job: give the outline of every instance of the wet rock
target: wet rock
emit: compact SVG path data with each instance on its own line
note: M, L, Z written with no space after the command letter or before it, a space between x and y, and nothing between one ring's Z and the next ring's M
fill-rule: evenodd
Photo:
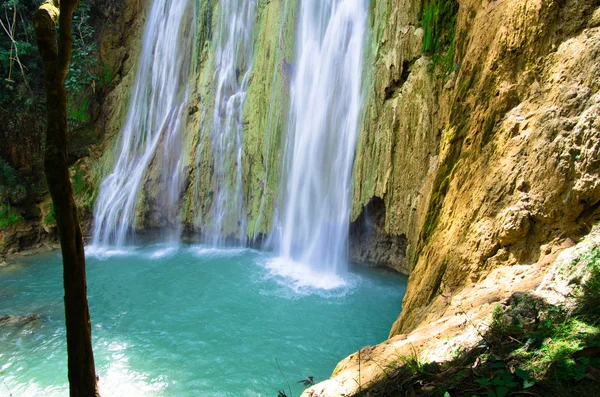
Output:
M40 314L29 314L31 315L20 316L16 316L8 315L0 316L0 326L15 325L22 325L30 323L40 318Z
M387 267L404 274L408 274L408 269L406 257L407 241L405 234L399 236L385 232L385 222L386 212L385 205L382 199L375 197L371 201L365 208L357 220L351 223L349 241L349 249L350 259L355 262L369 266L378 266Z

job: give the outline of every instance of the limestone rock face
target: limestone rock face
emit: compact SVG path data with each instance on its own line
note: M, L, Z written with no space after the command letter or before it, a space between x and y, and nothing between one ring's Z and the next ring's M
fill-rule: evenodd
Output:
M519 242L521 239L525 239L530 229L531 223L529 219L530 215L527 209L518 207L510 207L501 212L497 218L498 223L500 227L497 238L500 246L504 247L512 245Z
M289 89L291 63L294 57L295 19L297 13L298 1L269 1L260 9L255 30L255 54L251 78L244 109L245 122L243 167L244 177L244 197L248 220L247 236L251 239L259 239L271 231L274 212L277 204L281 174L281 168L288 116Z
M600 77L600 28L587 28L595 11L593 1L573 1L563 5L550 1L525 2L515 0L498 4L461 1L458 18L457 45L459 68L454 88L443 91L440 100L440 123L446 125L440 155L440 164L434 185L436 200L429 203L426 225L421 232L415 261L401 315L390 335L408 332L424 321L429 322L442 315L446 304L444 296L456 294L468 284L478 282L496 268L509 265L532 265L540 262L545 244L571 239L577 241L598 220L600 124L599 101Z
M242 164L243 194L247 220L247 237L252 240L260 238L270 232L279 190L280 173L286 124L289 82L289 63L293 57L295 25L297 2L288 0L274 0L257 2L253 30L253 51L252 67L243 112L244 122ZM216 31L218 26L218 2L201 3L198 13L202 21L196 25L199 30L197 67L191 83L193 88L189 103L190 108L185 135L186 159L188 182L185 188L183 210L184 232L190 237L196 238L204 234L206 226L210 224L210 211L217 184L214 172L214 159L211 146L210 131L214 106L214 44L211 32ZM225 232L235 230L237 225L225 225ZM230 181L219 181L219 184L234 184Z
M351 249L352 259L359 260L371 256L381 257L376 264L388 266L407 274L414 261L415 248L426 211L434 176L437 169L440 134L438 130L438 85L431 71L431 60L422 55L422 39L423 31L420 27L419 15L421 3L410 0L374 2L371 18L370 46L367 50L367 66L370 70L366 75L364 83L366 94L364 114L356 155L353 178L354 184L351 219L355 222L359 217L370 216L365 212L370 201L375 197L382 199L384 204L381 227L378 234L379 238L371 237L372 242L365 243L365 238L352 235L350 246L361 245L362 255L357 255L355 248ZM404 240L404 244L396 245L396 253L386 258L378 253L381 240Z
M384 266L395 270L404 274L408 274L406 255L407 241L406 234L396 235L388 233L385 228L386 207L382 199L375 197L367 204L358 218L351 224L350 231L350 241L349 252L352 260L363 265L372 266Z

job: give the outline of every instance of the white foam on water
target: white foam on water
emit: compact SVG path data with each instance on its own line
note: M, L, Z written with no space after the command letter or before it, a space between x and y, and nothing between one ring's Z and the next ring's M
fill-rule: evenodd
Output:
M132 246L120 248L107 247L103 246L91 245L85 247L85 253L86 257L91 257L102 260L106 260L113 257L132 256L137 254L136 249L137 251L138 247Z
M116 342L106 343L101 348L112 352L110 363L107 368L103 368L99 376L98 386L99 386L100 395L110 397L129 396L133 397L156 396L164 395L164 391L169 383L166 376L160 376L151 380L149 375L141 372L134 371L130 367L128 358L126 354L127 346L124 344Z
M116 343L111 343L105 346L95 347L95 349L107 349L112 352L110 364L103 368L97 368L99 377L98 385L101 396L106 397L119 397L123 396L134 397L162 396L169 383L165 375L153 379L147 374L132 370L128 362L128 358L125 352L127 346ZM45 386L37 382L29 380L25 384L22 379L7 374L3 379L3 384L0 384L4 390L0 392L0 396L40 397L38 396L55 397L68 395L68 383ZM9 367L4 365L4 369Z
M196 256L203 257L235 257L254 250L248 248L221 248L215 247L197 246L193 246L187 250Z
M178 251L178 247L176 246L169 246L171 247L162 248L155 251L150 254L149 257L151 259L159 259L164 258L170 256L174 254Z
M46 396L47 397L68 395L68 390L66 385L61 387L57 386L44 387L35 382L29 382L26 384L19 384L15 378L11 376L5 376L1 385L2 387L2 392L7 394L0 394L0 396L9 396L32 397Z
M279 285L284 287L295 294L300 296L311 295L318 295L324 297L339 297L344 296L351 292L356 286L359 280L357 276L347 273L342 275L334 272L320 272L312 265L291 260L284 257L275 257L265 261L263 265L268 271L266 278L274 280ZM284 297L290 298L286 293Z

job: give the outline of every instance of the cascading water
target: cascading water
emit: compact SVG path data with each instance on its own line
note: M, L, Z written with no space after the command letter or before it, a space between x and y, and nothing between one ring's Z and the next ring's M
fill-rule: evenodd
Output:
M218 29L216 36L215 75L214 79L216 84L214 110L211 128L211 142L214 159L214 177L215 183L209 232L213 245L223 245L225 237L232 237L244 245L246 241L247 218L245 214L242 175L243 123L243 110L247 88L252 67L252 30L257 0L222 0L219 5L220 13Z
M337 287L341 281L333 275L343 272L347 265L347 247L353 161L358 133L361 98L361 84L364 40L366 34L367 0L302 0L297 30L295 71L292 79L289 125L284 160L281 223L279 239L281 262L272 264L291 277L302 278L309 272L320 287ZM329 281L322 275L330 275Z
M94 215L93 247L119 246L124 245L134 228L136 207L140 190L150 167L154 164L160 173L162 216L166 219L178 219L177 211L182 183L182 156L181 151L182 129L181 120L187 97L187 81L191 70L194 36L194 0L153 0L144 33L142 50L136 79L125 124L120 137L120 144L113 172L105 178L101 185ZM177 230L174 234L178 235L179 224L170 227Z

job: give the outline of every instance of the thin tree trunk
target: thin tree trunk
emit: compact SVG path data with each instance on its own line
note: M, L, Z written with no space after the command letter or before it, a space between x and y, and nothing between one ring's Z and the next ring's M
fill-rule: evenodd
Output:
M77 4L76 0L46 0L34 14L34 26L37 44L43 62L45 79L47 120L45 154L44 162L46 178L54 205L54 210L60 239L63 262L64 300L65 305L68 363L68 375L71 397L99 397L91 339L91 325L87 297L84 246L69 176L67 149L67 118L66 111L67 99L64 81L70 63L72 43L72 15ZM60 27L57 47L55 35L55 25L58 21Z

